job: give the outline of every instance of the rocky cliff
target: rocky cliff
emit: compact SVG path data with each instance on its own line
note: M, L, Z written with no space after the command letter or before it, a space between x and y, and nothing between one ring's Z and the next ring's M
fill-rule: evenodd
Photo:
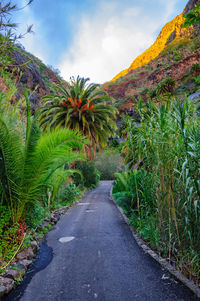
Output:
M161 31L157 39L153 45L143 53L136 58L130 66L129 68L122 71L113 78L112 81L114 81L119 78L123 76L129 72L148 63L153 59L155 58L163 51L167 44L176 38L186 36L186 29L182 27L184 20L184 16L187 12L195 7L195 4L199 1L197 0L190 0L186 6L183 12L171 21L166 24Z
M200 86L198 78L200 71L197 64L200 64L200 30L198 25L194 25L187 29L183 27L184 19L184 15L191 9L193 9L199 0L190 0L187 4L182 13L170 22L165 25L161 31L157 39L153 45L143 53L135 59L129 68L121 72L110 82L104 84L102 88L115 98L120 110L123 111L131 110L133 102L134 104L140 96L145 101L147 98L147 94L151 93L162 80L168 77L173 78L176 82L176 92L179 94L187 93L189 94L195 92Z
M13 47L13 51L10 51L8 56L11 58L8 61L7 67L2 68L0 63L0 94L5 93L10 95L11 102L15 102L19 100L23 94L24 90L28 88L30 96L29 97L32 107L36 107L40 105L40 101L41 97L49 93L53 85L61 81L61 78L57 72L51 67L46 66L43 62L33 55L29 53L24 50L23 46L19 45L16 45ZM2 58L0 56L0 61Z

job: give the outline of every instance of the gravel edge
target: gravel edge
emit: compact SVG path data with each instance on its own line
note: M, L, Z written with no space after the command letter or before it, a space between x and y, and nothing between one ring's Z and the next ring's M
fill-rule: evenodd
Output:
M151 249L146 244L136 232L134 228L131 225L127 217L124 213L122 209L117 205L112 195L112 193L113 185L110 190L110 198L113 202L120 212L124 220L129 227L133 236L137 243L139 247L143 249L145 253L147 253L172 275L181 282L192 291L195 293L198 298L200 298L200 290L193 282L188 279L181 273L177 270L163 258L156 253Z

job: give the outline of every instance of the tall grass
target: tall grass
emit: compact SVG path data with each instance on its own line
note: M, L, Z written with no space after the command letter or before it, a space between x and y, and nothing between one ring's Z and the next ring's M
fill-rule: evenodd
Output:
M133 122L129 124L127 139L124 147L125 161L132 168L133 166L137 167L142 165L144 175L142 183L139 179L140 170L129 171L129 181L132 179L128 186L124 191L135 191L134 199L135 201L131 216L132 221L142 234L156 246L160 253L168 257L170 262L176 262L177 266L188 276L194 279L197 284L199 280L200 258L200 214L200 137L200 117L194 104L184 100L177 99L170 103L164 103L157 106L153 103L148 103L147 108L139 110L141 121L140 127ZM147 203L151 204L151 211L143 205ZM120 179L119 176L116 184L115 193L119 185ZM148 184L147 178L152 179L152 186ZM129 202L128 198L123 202ZM122 189L118 189L122 194ZM148 202L144 201L148 198Z

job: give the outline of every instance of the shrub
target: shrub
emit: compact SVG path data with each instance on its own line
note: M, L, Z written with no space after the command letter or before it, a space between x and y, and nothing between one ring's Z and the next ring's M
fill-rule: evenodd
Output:
M5 267L5 262L9 261L18 248L19 244L23 237L26 230L26 226L23 220L19 223L16 223L12 224L11 219L12 218L10 210L7 207L0 204L0 273L4 265Z
M176 83L175 79L172 78L172 77L168 77L164 79L158 84L156 91L156 93L157 95L169 93L174 93Z
M150 98L152 99L156 97L157 96L157 92L156 88L153 89L148 91L150 92L148 93Z
M200 64L198 63L194 63L196 64L193 64L190 70L191 75L192 74L195 74L200 73Z
M100 174L100 179L103 180L112 180L115 178L113 174L121 170L122 164L121 156L120 156L119 152L112 150L107 150L100 154L99 153L95 162L95 164L96 168L99 170Z
M120 144L118 140L116 139L112 139L109 144L109 147L113 148L117 148Z
M92 161L87 161L81 162L83 161L78 161L76 164L76 169L80 171L81 172L83 177L82 177L78 174L73 175L74 183L77 185L75 186L81 185L86 186L84 187L89 188L93 185L96 187L98 185L99 179L99 173L95 166L94 162Z
M199 84L200 82L200 75L199 75L195 78L195 82Z
M40 225L41 225L44 220L44 219L48 214L49 210L44 208L44 206L38 202L37 202L27 211L26 218L26 222L27 226L31 229L35 229L36 228Z
M78 188L77 189L76 185L71 183L72 184L70 184L66 186L65 187L62 194L62 202L65 203L72 203L80 196L80 192Z

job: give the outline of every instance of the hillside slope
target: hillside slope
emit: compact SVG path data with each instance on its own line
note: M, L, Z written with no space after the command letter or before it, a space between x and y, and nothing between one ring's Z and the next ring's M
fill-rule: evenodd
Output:
M183 30L181 25L183 24L183 14L180 14L170 22L167 23L163 28L154 44L148 49L143 53L136 58L133 62L128 69L124 70L114 77L112 80L113 81L125 75L132 70L142 66L148 63L153 59L157 57L165 47L172 34L175 34L176 38L182 36L185 30Z
M199 74L198 68L191 67L194 65L200 63L200 42L199 37L200 31L198 26L194 26L187 29L183 28L184 16L189 10L194 8L198 0L190 0L186 6L183 12L170 22L165 25L154 44L142 54L135 59L129 68L120 73L110 82L104 84L102 88L115 98L121 111L126 111L131 109L133 104L141 96L145 101L148 94L156 87L159 82L168 77L171 77L176 80L176 92L180 94L186 92L189 94L195 92L200 87L197 78Z
M24 90L29 90L29 99L33 108L39 106L41 97L49 93L50 93L51 87L62 80L58 73L51 67L46 66L43 62L33 55L25 51L21 45L13 45L13 48L6 57L6 62L8 62L6 68L0 64L0 96L5 96L10 99L11 102L16 102L20 99L23 94ZM0 52L0 60L2 63L3 59Z

